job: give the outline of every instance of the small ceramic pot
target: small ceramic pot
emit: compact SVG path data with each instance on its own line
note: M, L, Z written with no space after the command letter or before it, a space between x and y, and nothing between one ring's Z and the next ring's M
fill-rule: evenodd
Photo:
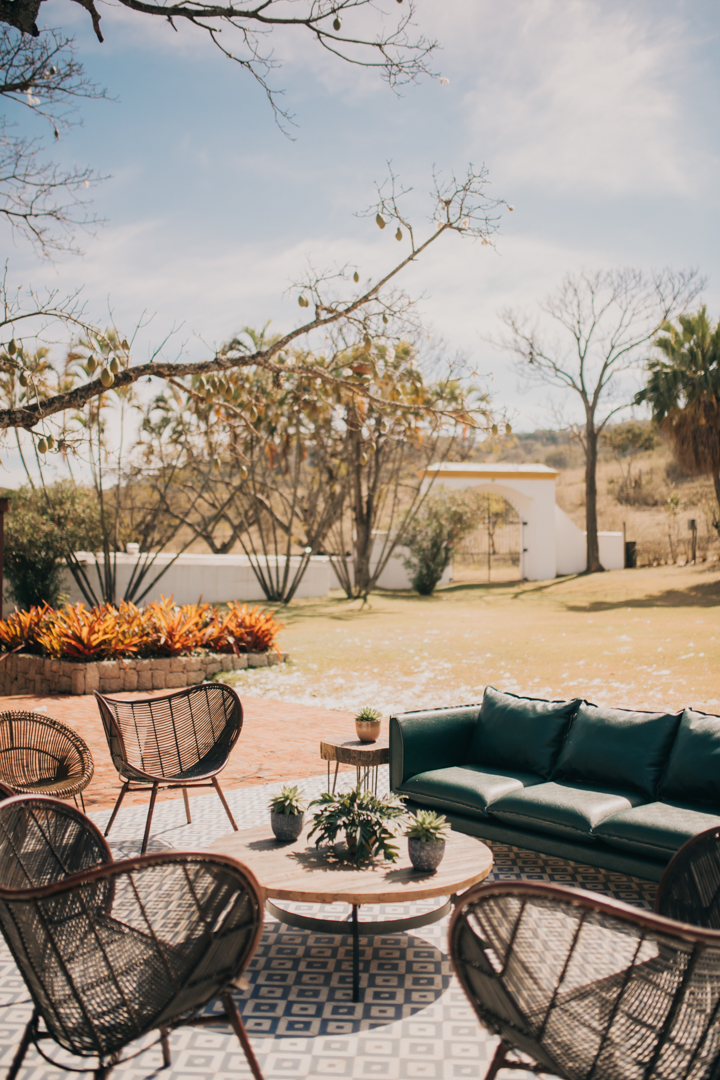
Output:
M300 835L302 831L304 823L304 813L293 815L271 812L271 824L272 830L276 838L282 842L291 842L296 840Z
M434 872L439 865L444 855L445 847L445 840L428 842L408 837L408 854L414 868L419 871Z
M363 742L374 742L379 738L381 727L381 719L370 721L355 719L356 732L359 740Z

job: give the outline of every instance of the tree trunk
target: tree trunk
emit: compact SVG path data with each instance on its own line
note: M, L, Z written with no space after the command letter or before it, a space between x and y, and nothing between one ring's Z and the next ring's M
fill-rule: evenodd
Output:
M597 519L597 464L598 434L595 429L594 423L588 422L586 429L585 454L586 458L586 473L585 477L586 499L586 540L587 562L586 573L592 573L605 570L600 561Z
M716 468L713 468L712 473L716 499L718 506L718 512L713 521L714 527L720 536L720 469Z

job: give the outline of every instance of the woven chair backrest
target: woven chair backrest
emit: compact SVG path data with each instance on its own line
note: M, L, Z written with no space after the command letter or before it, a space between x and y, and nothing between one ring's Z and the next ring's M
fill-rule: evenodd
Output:
M471 889L457 906L450 928L450 951L456 971L481 1023L554 1074L572 1080L713 1080L717 1077L720 1051L720 933L692 930L662 918L580 892L526 883L496 884Z
M74 731L58 721L38 713L23 711L7 711L0 714L0 778L11 786L28 784L38 781L61 781L92 769L92 761L87 745Z
M720 828L712 828L695 836L680 849L668 865L658 888L655 909L658 914L683 922L720 931Z
M48 797L20 795L0 802L0 888L17 889L40 887L112 861L112 856L106 841L97 827L80 811L70 804Z
M257 883L230 859L177 853L142 856L90 871L41 890L17 892L0 889L0 927L51 1035L71 1052L82 1055L111 1054L151 1030L161 1027L213 998L241 974L256 946L263 919Z
M172 694L150 699L132 700L115 699L96 694L114 764L120 773L125 762L152 776L171 777L188 770L209 757L225 760L242 728L242 707L235 691L223 684L201 684Z

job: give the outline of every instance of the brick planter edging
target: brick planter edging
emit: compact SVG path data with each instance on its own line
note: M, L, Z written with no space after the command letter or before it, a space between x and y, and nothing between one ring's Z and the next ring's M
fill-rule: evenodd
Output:
M24 653L11 653L0 660L0 696L27 694L42 695L61 693L77 695L89 694L95 691L106 693L180 688L204 681L219 672L269 666L286 661L287 653L278 656L274 651L267 653L228 654L210 653L204 655L141 659L111 660L86 663L55 659Z

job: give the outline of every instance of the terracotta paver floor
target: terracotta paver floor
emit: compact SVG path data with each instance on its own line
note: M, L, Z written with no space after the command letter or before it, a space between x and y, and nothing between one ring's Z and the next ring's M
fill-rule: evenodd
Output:
M354 738L353 714L338 711L242 696L244 719L241 735L220 778L224 790L321 774L326 771L326 764L319 756L320 740L336 737L343 740ZM90 695L76 697L65 695L39 697L22 695L0 698L0 710L38 710L74 728L90 747L95 767L94 777L84 794L86 810L112 807L120 790L118 775L112 763L95 699ZM148 793L127 794L123 805L147 803ZM181 798L179 791L171 791L157 798ZM147 694L124 694L124 698L147 697ZM202 787L197 794L208 794L208 790Z

